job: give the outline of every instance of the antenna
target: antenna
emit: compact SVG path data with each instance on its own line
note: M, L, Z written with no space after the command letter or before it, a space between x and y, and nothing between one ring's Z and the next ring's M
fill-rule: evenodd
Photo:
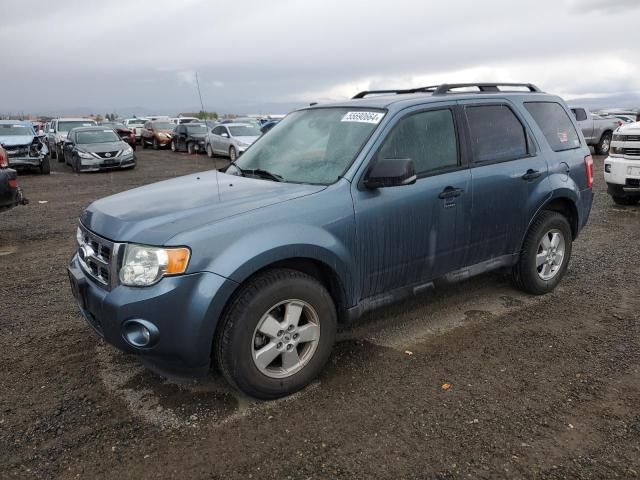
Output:
M196 83L201 106L201 110L204 112L205 111L202 99L199 82L198 75L197 71L196 70L195 75Z

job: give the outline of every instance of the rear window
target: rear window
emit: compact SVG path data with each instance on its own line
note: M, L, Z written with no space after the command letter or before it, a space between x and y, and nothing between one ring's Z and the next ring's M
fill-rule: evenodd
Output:
M580 146L580 140L576 130L566 111L560 104L553 102L525 102L525 107L534 119L536 123L543 133L552 150L557 152L577 148Z
M472 146L476 163L488 163L512 160L529 156L529 150L526 132L523 126L510 108L505 105L483 105L481 106L470 106L465 109L468 121Z

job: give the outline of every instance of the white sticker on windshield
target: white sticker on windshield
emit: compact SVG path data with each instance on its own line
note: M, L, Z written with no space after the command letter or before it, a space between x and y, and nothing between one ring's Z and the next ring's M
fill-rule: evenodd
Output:
M103 132L108 133L112 132L112 130L103 130Z
M355 111L353 112L347 112L340 121L345 122L360 122L378 124L381 120L383 118L384 114L380 112L360 111Z

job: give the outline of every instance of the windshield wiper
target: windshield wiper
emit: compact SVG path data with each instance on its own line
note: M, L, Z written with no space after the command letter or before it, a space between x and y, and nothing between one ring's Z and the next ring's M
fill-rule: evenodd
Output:
M234 168L235 167L239 169L243 176L250 175L254 175L259 177L268 179L273 181L280 182L284 181L283 177L277 174L275 174L263 169L242 169L236 164L234 164Z

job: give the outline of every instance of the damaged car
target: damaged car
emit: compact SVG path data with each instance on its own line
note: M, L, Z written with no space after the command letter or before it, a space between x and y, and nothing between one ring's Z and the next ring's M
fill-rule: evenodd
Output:
M0 212L8 210L20 204L25 205L29 202L24 196L22 190L17 185L17 175L15 170L9 168L6 151L0 145Z
M8 166L14 169L37 169L43 174L50 174L50 162L48 154L48 149L42 136L38 136L35 132L31 123L26 121L4 120L0 120L0 143L6 152Z

